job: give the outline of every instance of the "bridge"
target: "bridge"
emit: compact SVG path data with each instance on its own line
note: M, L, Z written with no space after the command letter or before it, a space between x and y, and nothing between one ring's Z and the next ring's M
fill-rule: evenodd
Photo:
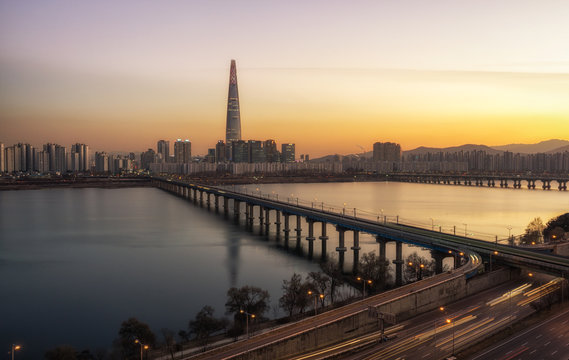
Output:
M511 174L505 175L494 175L490 174L484 175L464 174L460 175L440 174L424 174L402 173L395 173L388 175L389 179L394 181L407 182L455 185L496 187L507 188L511 185L515 189L523 188L522 181L528 189L536 189L536 181L540 181L542 189L549 190L553 187L552 183L556 183L558 191L566 191L569 180L568 176L547 174L541 175L515 175Z
M262 230L268 233L270 225L269 213L274 210L276 219L275 223L277 234L283 231L286 247L292 230L296 231L296 247L300 246L302 236L301 219L305 218L308 225L306 240L309 244L309 257L312 253L315 239L314 226L317 222L323 225L319 237L322 243L322 253L325 255L328 237L326 224L334 225L338 233L339 243L335 249L338 253L339 265L343 266L346 247L346 232L351 231L353 234L351 250L353 250L354 264L358 264L359 254L359 233L363 232L373 235L379 245L379 257L385 261L385 246L387 242L394 241L396 246L395 273L396 284L401 286L403 269L402 244L407 243L430 249L436 264L436 273L442 273L442 262L445 257L453 256L456 268L469 257L482 256L487 259L507 265L545 272L558 276L566 276L569 271L569 259L555 255L524 249L509 245L494 243L462 236L437 232L397 223L365 218L356 214L346 214L345 210L339 213L320 208L281 201L276 198L257 196L229 190L163 178L153 177L151 181L154 186L201 204L206 203L209 208L213 202L216 212L220 210L220 198L223 198L223 211L227 216L230 211L230 200L234 219L239 220L241 204L244 204L246 223L252 227L253 221L254 207L258 207L259 222ZM295 216L296 228L290 229L290 216ZM477 270L468 275L473 277Z
M337 250L341 267L346 250L346 232L353 232L352 248L356 264L359 250L359 232L365 232L374 235L379 245L380 258L385 259L385 244L392 240L396 245L396 281L399 286L402 282L402 242L430 248L436 263L437 275L365 299L268 332L244 341L237 342L190 357L198 359L247 359L251 358L268 359L278 359L324 347L383 329L379 320L370 316L370 308L379 313L386 312L397 316L398 322L480 292L517 277L516 270L504 268L479 275L483 267L481 256L508 265L538 270L565 277L569 271L569 259L557 256L490 242L432 231L378 219L368 219L355 213L346 215L345 210L336 211L277 200L277 196L261 196L163 178L154 177L151 181L154 186L198 204L223 212L228 218L231 213L236 221L240 221L241 207L245 207L245 219L248 226L252 226L254 207L258 207L259 226L267 234L271 224L268 220L270 211L275 212L277 235L284 232L284 239L288 242L290 231L296 231L297 247L302 239L301 218L307 219L308 231L306 238L309 244L309 254L315 241L314 224L321 223L322 252L326 253L326 224L334 225L338 234ZM446 256L453 256L456 269L442 273L442 259ZM290 216L296 217L296 229L290 229Z

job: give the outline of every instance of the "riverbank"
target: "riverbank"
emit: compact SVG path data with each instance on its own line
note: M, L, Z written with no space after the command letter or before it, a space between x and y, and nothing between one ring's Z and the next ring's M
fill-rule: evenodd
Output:
M95 188L113 188L136 187L150 187L151 185L149 177L63 177L35 178L27 177L25 178L4 178L0 179L0 191L15 190L31 190L49 188Z

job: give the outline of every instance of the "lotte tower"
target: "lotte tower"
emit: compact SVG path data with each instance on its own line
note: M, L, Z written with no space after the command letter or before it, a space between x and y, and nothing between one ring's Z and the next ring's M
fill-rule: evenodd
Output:
M229 144L233 141L241 140L241 127L240 116L239 101L235 60L231 60L230 74L227 109L226 132L226 143Z

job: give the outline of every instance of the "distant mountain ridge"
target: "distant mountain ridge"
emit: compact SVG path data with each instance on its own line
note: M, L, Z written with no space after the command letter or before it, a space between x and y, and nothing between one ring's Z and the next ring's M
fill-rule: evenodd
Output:
M422 146L414 149L401 152L404 156L413 155L421 155L429 153L436 153L441 152L446 153L478 151L484 151L488 154L499 154L508 151L515 153L529 154L542 153L553 153L569 151L569 140L552 139L550 140L542 141L536 144L512 144L496 146L492 146L473 144L467 144L458 146L442 148L426 147ZM374 152L371 151L360 154L338 155L340 154L328 155L311 160L315 162L337 161L343 158L362 158L360 157L371 158Z
M513 144L497 146L492 146L492 148L497 150L504 151L509 151L515 153L522 153L529 154L542 153L557 152L557 148L558 149L569 146L569 141L565 140L555 139L549 139L551 140L542 141L536 144Z
M484 151L489 154L496 154L504 152L485 145L469 144L465 144L465 145L443 148L420 147L412 150L403 151L403 155L422 155L428 153L435 153L440 152L447 153L451 153L463 151L465 152L476 151Z

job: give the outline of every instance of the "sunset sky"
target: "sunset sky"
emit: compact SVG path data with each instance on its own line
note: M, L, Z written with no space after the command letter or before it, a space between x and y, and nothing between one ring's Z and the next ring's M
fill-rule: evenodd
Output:
M319 1L107 0L0 0L0 142L9 145L21 141L37 146L51 141L67 146L76 142L86 143L94 150L138 152L155 146L158 139L190 138L194 154L203 154L224 136L230 59L237 61L243 139L275 139L278 143L295 142L298 154L307 153L314 157L334 153L347 154L370 150L374 141L399 142L405 151L422 145L440 147L472 143L494 145L513 143L533 143L552 138L569 139L569 1L549 0L490 1L486 0Z

